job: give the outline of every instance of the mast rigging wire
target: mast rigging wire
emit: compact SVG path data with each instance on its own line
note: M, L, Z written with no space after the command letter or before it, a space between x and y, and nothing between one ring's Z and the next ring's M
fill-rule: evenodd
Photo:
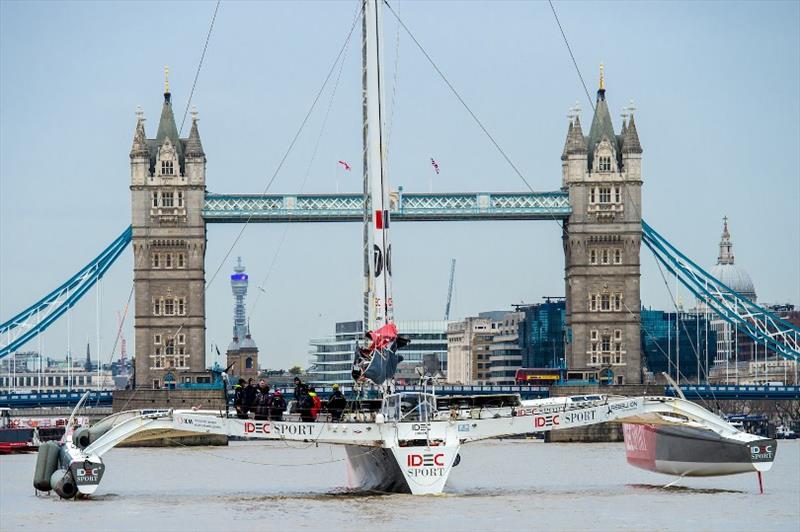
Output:
M346 57L347 49L346 43L345 52L341 57L338 73L331 92L331 96L309 162L302 182L299 191L301 195L307 182L321 142L332 107L341 77ZM262 294L266 292L266 285L272 273L285 240L291 226L287 224L284 228L283 234L274 254L268 270L263 280L257 287L257 292L250 313L254 313L259 300Z
M595 106L581 72L578 66L570 45L564 31L554 7L552 0L548 0L551 9L569 53L588 100L591 107L594 112Z
M501 155L512 168L518 176L532 192L535 192L520 170L514 163L462 97L425 49L410 30L392 7L387 0L383 0L385 4L401 26L428 61L476 123L492 143Z
M346 38L327 74L323 83L316 95L306 114L274 172L262 192L262 195L267 193L277 177L298 139L308 121L332 75L352 36L353 31L363 8L359 9ZM211 278L206 285L206 291L210 287L233 250L238 243L253 217L255 213L251 213L248 217L218 266Z
M198 79L204 60L214 25L217 15L221 0L217 0L216 4L209 28L203 48L203 49L195 75L190 93L183 116L179 132L179 138L183 129L188 112L196 86Z

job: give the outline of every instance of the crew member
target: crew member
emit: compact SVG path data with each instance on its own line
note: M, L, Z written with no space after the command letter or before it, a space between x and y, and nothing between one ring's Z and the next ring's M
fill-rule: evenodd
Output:
M321 399L319 397L316 393L314 387L310 387L308 394L312 400L310 411L310 415L313 421L316 421L318 415L321 409L322 405Z
M246 382L244 379L240 378L238 382L234 387L234 405L236 412L238 418L246 418L246 412L244 409L244 389Z
M302 421L307 422L313 422L314 418L311 413L314 403L313 399L309 392L307 385L301 385L296 399L297 409L299 411Z
M253 410L254 403L257 390L254 379L250 378L244 390L243 395L243 409L245 414L247 414Z
M342 392L341 392L338 384L333 384L333 391L328 400L327 406L328 410L331 414L332 421L336 422L340 421L341 417L346 406L346 399Z
M286 403L285 399L281 393L280 390L276 390L273 395L272 400L270 406L270 419L274 421L282 421L282 415L286 408Z
M272 398L269 391L270 391L269 385L262 379L259 383L255 396L253 408L256 420L265 420L269 419L269 410Z

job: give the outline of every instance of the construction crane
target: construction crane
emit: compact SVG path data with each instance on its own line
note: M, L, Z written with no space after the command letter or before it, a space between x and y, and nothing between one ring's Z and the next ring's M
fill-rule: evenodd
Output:
M450 312L454 280L454 276L456 261L455 257L451 261L450 275L446 306L444 320L448 321L450 316Z

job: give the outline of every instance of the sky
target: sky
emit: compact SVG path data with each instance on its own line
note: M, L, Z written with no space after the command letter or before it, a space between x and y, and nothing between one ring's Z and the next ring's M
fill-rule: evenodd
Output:
M729 216L736 261L751 274L760 302L800 302L800 2L559 2L554 4L592 99L597 88L599 63L605 63L607 98L619 131L621 108L633 98L643 151L643 218L701 266L715 265L723 216ZM137 104L144 109L148 136L154 137L163 96L163 67L169 64L172 99L180 127L215 5L211 2L18 2L0 1L0 321L29 306L88 262L130 224L129 157ZM359 2L242 2L222 1L191 103L198 107L200 133L207 158L207 189L213 192L262 193L290 144L346 37ZM579 101L583 125L591 122L591 107L547 2L420 2L393 0L393 7L537 192L558 189L568 109ZM308 339L332 334L334 323L361 316L361 227L357 224L250 224L226 260L241 225L208 225L207 280L222 267L207 289L207 344L227 345L231 337L233 303L227 276L240 254L251 278L248 309L262 367L277 368L309 364ZM561 231L556 221L393 224L396 319L442 319L451 258L457 258L452 319L564 294ZM389 171L393 188L401 184L406 191L527 191L523 184L387 11L385 18L387 104L390 116ZM269 192L360 191L361 115L359 28L345 54L338 83L330 82ZM59 357L84 354L87 337L95 353L98 305L101 359L111 359L119 312L124 308L132 285L132 255L128 249L102 280L99 299L93 291L71 313L26 347ZM642 303L670 310L669 297L651 255L642 250ZM337 167L340 158L353 164L349 174ZM429 158L437 159L442 173L434 176ZM122 329L132 339L130 318Z

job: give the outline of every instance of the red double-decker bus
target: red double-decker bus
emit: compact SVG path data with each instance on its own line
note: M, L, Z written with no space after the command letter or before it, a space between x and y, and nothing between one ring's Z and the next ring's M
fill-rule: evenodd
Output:
M518 385L525 385L548 386L553 385L564 379L564 374L565 370L560 368L518 368L516 372L515 380Z

